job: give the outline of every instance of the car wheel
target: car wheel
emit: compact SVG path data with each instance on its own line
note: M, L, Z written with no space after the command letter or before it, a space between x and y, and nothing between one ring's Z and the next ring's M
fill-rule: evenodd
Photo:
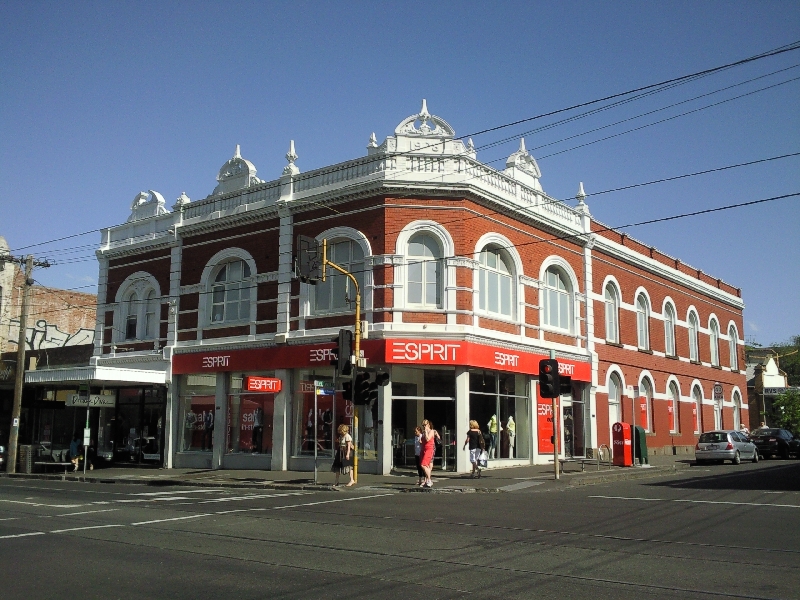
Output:
M734 458L732 460L732 464L737 465L739 465L741 462L740 454L739 451L736 451Z
M790 458L789 457L788 447L783 447L785 448L781 449L780 454L781 458L786 460Z
M759 459L759 455L757 450L756 450L753 455L752 463L758 463Z

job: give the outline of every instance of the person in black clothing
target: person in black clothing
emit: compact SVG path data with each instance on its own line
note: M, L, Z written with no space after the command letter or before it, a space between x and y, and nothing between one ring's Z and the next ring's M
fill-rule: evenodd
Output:
M478 461L481 454L485 448L485 441L479 426L478 422L474 420L470 420L470 427L462 449L469 446L470 460L472 467L471 478L477 477L480 478L481 472Z

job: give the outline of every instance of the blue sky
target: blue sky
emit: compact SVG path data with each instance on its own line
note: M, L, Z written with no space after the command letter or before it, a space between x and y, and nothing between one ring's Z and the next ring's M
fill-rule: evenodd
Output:
M218 170L238 145L266 181L280 176L290 139L294 139L301 171L364 155L371 131L382 140L427 97L429 110L465 134L744 58L800 39L800 2L399 2L395 3L5 2L0 7L0 231L13 249L125 221L135 194L151 188L163 193L169 207L183 190L194 200L212 192ZM522 134L541 168L543 189L556 198L573 198L582 180L588 193L800 151L800 79L800 50L723 72L599 114L540 131L532 131L557 119L541 120L474 137L479 159L501 169ZM766 345L800 333L800 197L628 230L629 234L744 290L746 335ZM593 215L608 225L616 225L800 191L800 156L587 199ZM44 284L72 288L96 283L98 233L29 249L42 257L86 259L38 271L35 278ZM672 120L573 150L578 145L675 115ZM730 99L721 105L678 117L680 113ZM659 109L664 110L617 125L611 124ZM515 139L482 149L508 137Z

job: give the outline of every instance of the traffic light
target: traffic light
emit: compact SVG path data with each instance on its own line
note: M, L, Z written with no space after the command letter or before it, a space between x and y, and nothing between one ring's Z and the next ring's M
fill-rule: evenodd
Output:
M378 371L375 376L375 380L378 386L382 387L387 386L390 380L390 376L388 372L382 371Z
M539 376L540 396L544 398L557 398L560 393L560 379L558 369L558 361L555 359L544 359L539 361Z
M360 405L368 404L370 399L371 392L370 373L361 371L357 374L353 384L353 404Z
M331 364L336 366L339 374L344 376L352 374L352 364L351 360L352 356L353 334L351 330L341 329L336 340L337 346L336 351L337 355L336 358L331 360Z
M344 381L342 385L342 395L344 400L352 402L353 400L353 381Z
M324 280L324 268L323 251L319 242L315 239L307 236L299 235L297 239L297 262L299 278L302 282L307 283L316 284L320 280Z
M571 395L572 393L571 380L571 376L563 376L559 375L559 381L560 395Z

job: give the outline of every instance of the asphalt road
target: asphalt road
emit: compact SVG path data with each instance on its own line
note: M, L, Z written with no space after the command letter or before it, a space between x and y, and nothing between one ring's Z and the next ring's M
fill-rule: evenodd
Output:
M500 493L402 493L371 490L332 492L294 492L93 484L0 478L0 597L9 600L23 599L268 598L502 598L616 599L621 598L754 598L787 599L800 597L800 461L766 461L756 465L693 467L670 477L572 488L522 481L518 490Z

